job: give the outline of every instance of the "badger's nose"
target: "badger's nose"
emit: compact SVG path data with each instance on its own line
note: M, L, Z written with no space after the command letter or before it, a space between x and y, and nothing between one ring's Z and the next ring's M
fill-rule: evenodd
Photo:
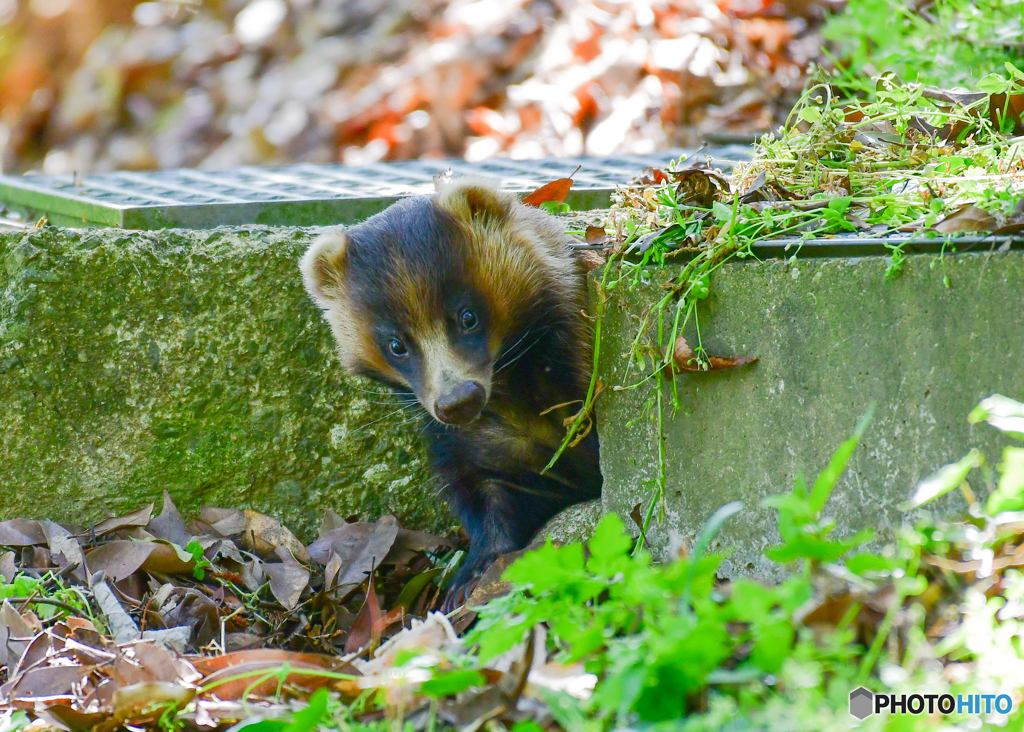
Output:
M460 425L469 423L477 417L483 408L486 398L486 392L480 384L472 381L467 381L455 387L437 399L434 406L435 414L440 421L447 424Z

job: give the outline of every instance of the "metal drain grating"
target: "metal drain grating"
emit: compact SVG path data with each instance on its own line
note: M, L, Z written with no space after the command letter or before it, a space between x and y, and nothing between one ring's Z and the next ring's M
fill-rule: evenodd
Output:
M133 229L155 229L167 227L200 228L242 224L305 225L354 222L379 211L403 196L433 191L433 177L451 167L456 175L479 175L499 180L505 189L526 193L552 180L569 175L579 165L567 202L577 211L607 207L615 187L626 183L647 166L662 166L694 151L676 149L649 156L627 156L513 161L498 158L481 162L425 160L358 166L300 164L281 167L246 167L220 172L186 169L149 172L124 172L81 176L0 176L0 203L28 222L45 215L51 223L68 226L106 226ZM750 156L750 149L742 145L705 150L723 170Z

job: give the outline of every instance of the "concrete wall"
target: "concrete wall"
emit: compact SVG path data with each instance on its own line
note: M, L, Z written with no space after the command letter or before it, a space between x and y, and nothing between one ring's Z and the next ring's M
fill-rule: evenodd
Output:
M367 382L340 374L328 329L304 294L295 265L316 229L235 227L208 231L43 230L0 234L0 517L47 517L83 523L157 499L166 487L186 512L203 504L251 507L271 513L302 532L311 532L325 508L372 517L391 511L412 527L440 530L455 525L427 469L415 427ZM871 525L889 531L904 518L897 508L919 478L979 445L995 460L1002 443L991 428L967 426L966 415L979 399L995 391L1024 398L1024 252L914 256L898 279L885 281L886 258L729 264L717 273L699 313L705 345L713 355L759 355L760 363L737 371L678 376L684 411L666 422L668 519L652 536L664 547L670 530L690 538L718 506L741 497L749 509L726 525L720 538L739 548L729 566L770 575L774 570L759 558L762 547L775 541L773 513L756 507L762 496L789 490L798 469L812 481L873 399L879 402L876 417L830 505L845 531ZM657 473L657 438L652 413L642 413L653 392L644 389L603 393L599 405L606 508L626 513L649 494ZM625 354L639 313L662 292L654 282L631 293L620 287L604 322L602 377L607 384L627 383ZM601 506L592 504L555 520L557 536L577 538L597 519ZM955 494L941 504L949 512L963 506Z
M728 263L712 277L711 294L698 310L704 345L715 356L760 356L759 363L734 370L678 376L682 412L665 422L667 521L652 532L657 545L666 547L674 530L680 539L692 538L715 509L737 498L746 502L746 511L730 520L719 535L720 545L736 548L725 570L775 576L779 570L761 557L761 549L776 542L775 512L757 506L762 497L791 490L797 470L812 482L873 400L878 402L875 418L826 509L840 522L839 535L870 526L886 537L906 516L896 507L910 496L917 481L977 445L996 463L1006 440L986 425L968 426L966 415L980 399L996 391L1018 399L1024 397L1024 252L908 256L904 273L894 280L885 280L888 257ZM602 466L605 476L604 506L627 516L634 505L647 501L658 474L655 411L643 412L654 392L646 386L630 391L605 391L599 402ZM609 386L633 383L639 375L635 367L627 376L627 354L642 310L665 292L657 287L668 273L656 273L651 284L632 292L616 289L604 324L602 378ZM938 505L939 512L963 511L964 499L958 494L948 496Z
M303 291L296 263L316 230L248 227L205 231L128 232L114 229L70 230L50 227L26 234L0 234L0 518L41 517L83 523L137 507L169 490L182 510L196 510L200 504L247 507L268 512L308 535L326 508L372 518L391 511L412 527L441 530L454 524L427 469L414 425L384 396L368 392L369 382L343 377L334 358L330 331Z

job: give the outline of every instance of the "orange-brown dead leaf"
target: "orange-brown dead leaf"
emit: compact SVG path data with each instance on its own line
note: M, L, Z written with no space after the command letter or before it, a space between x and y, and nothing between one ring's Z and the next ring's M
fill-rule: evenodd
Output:
M543 203L552 201L559 202L563 202L572 185L572 179L568 178L562 178L547 184L539 188L523 198L523 203L538 207Z
M634 184L639 185L655 185L669 182L669 175L663 170L652 167L647 167L634 180Z
M733 368L757 361L759 357L748 357L726 358L711 356L707 356L708 368L703 368L695 352L691 349L683 336L679 336L676 340L673 353L673 365L676 373L689 373Z
M997 225L996 219L985 210L973 205L965 205L947 216L941 221L935 224L932 228L942 233L985 232L991 232Z
M277 694L279 686L286 692L290 687L309 693L321 687L330 685L346 695L357 696L360 692L355 681L349 682L315 674L324 671L355 676L361 675L355 668L335 657L314 653L300 653L283 650L267 649L255 649L232 652L220 656L203 658L193 657L188 659L203 676L201 691L202 696L214 696L223 700L240 700L246 692L255 697L269 697ZM282 668L286 662L292 671L284 680L284 685L279 685L277 676L252 686L260 677Z
M380 629L383 617L383 613L374 587L373 574L371 573L366 599L355 619L349 632L345 647L346 654L355 652L370 645L371 652L379 645L380 637ZM377 629L376 638L373 630Z
M537 207L546 202L563 202L573 184L572 176L579 170L579 166L569 177L556 180L540 187L523 198L523 203Z
M587 226L585 233L585 239L588 245L598 245L608 243L612 238L606 232L605 227L595 226Z

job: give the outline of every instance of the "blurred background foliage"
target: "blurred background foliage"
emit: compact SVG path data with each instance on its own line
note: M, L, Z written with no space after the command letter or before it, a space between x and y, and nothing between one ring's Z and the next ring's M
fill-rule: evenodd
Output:
M4 172L42 171L50 174L194 166L212 169L303 161L359 163L422 157L515 158L650 152L676 145L748 141L783 121L814 63L831 64L836 56L859 73L889 69L933 83L962 83L995 59L1020 57L1022 3L997 0L919 2L910 0L792 0L155 0L0 0L0 163Z

